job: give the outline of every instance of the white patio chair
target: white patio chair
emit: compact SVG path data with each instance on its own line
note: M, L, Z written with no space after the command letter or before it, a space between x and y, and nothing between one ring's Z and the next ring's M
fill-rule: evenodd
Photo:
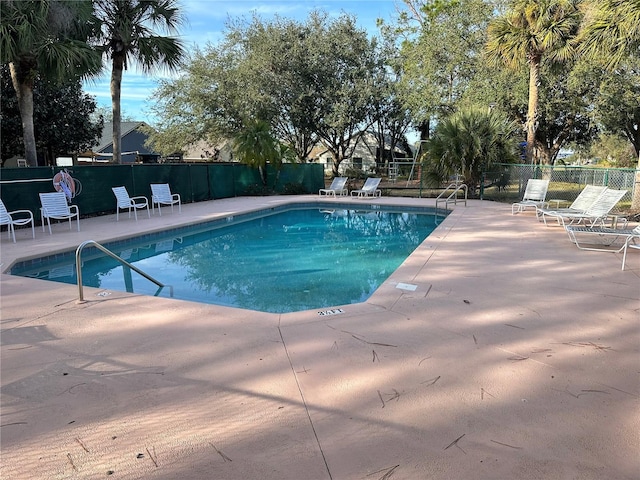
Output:
M119 221L119 210L124 209L128 210L130 219L132 209L137 222L137 209L147 208L148 217L150 218L150 214L148 200L145 196L140 196L130 197L124 185L119 187L111 187L117 201L116 212L116 220Z
M79 208L75 205L68 205L66 196L64 192L60 191L61 192L43 193L39 193L41 204L41 217L43 232L45 229L45 218L49 229L49 233L52 234L50 219L69 220L69 226L71 230L71 220L75 217L77 221L77 228L80 232L79 215Z
M152 210L155 214L155 205L158 205L158 210L161 216L161 205L170 205L173 213L173 205L177 204L179 209L179 213L181 213L181 199L179 194L172 194L170 190L169 184L165 183L166 184L151 184L152 198Z
M634 235L630 236L625 243L623 250L622 269L623 270L625 269L625 265L629 248L640 250L640 243L636 243L640 241L640 227L637 227L632 231L636 232Z
M536 212L539 220L542 219L546 225L546 217L549 216L556 217L565 213L577 214L585 212L598 198L607 188L606 186L586 185L574 201L569 207L552 209L547 207L538 208Z
M624 197L627 192L626 190L620 190L608 189L603 191L590 207L582 213L562 213L555 216L565 229L567 225L585 225L590 227L599 226L604 226L606 219L610 216L611 212L620 200Z
M16 243L15 232L15 226L23 226L31 224L32 236L35 240L34 218L31 210L17 210L8 212L4 203L0 199L0 226L7 225L8 229L8 236L13 239L13 243ZM20 215L20 218L13 218L14 215Z
M337 195L344 196L348 195L348 191L345 187L349 177L335 177L331 184L328 188L319 190L319 194L320 196L324 195L336 197L336 193Z
M549 183L549 179L529 179L521 201L512 204L512 214L523 212L526 208L531 207L537 209L543 206L545 201Z
M364 197L381 197L381 190L378 190L377 188L382 178L369 177L361 189L351 191L351 196Z
M623 252L622 269L624 271L628 248L640 249L640 245L636 242L640 241L640 226L630 229L619 229L603 227L591 227L575 225L567 225L565 228L571 241L581 250L610 252L613 253L619 253Z

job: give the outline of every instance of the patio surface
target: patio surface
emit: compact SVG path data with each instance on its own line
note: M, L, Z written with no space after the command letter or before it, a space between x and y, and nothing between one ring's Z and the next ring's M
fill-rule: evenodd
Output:
M621 272L621 254L579 251L559 227L545 227L532 212L511 216L509 205L471 200L467 207L460 205L365 304L340 306L344 313L321 317L317 311L273 314L85 288L86 303L79 303L77 286L1 274L1 479L308 479L312 480L491 479L640 479L640 251L630 251L626 270ZM227 199L184 205L181 215L165 208L161 217L115 220L115 215L81 219L81 233L57 223L51 236L36 226L36 241L27 230L19 229L15 246L2 231L0 258L4 272L15 260L71 248L89 239L101 242L127 235L297 200L317 200L317 196ZM381 198L381 204L433 205L434 199ZM398 282L416 285L415 291L397 288ZM355 204L368 200L346 199Z

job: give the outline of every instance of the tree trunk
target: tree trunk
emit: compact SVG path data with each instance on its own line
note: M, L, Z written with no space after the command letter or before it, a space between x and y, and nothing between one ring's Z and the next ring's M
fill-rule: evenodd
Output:
M430 136L430 119L428 118L424 120L417 126L417 127L420 133L420 140L428 140Z
M340 164L335 156L332 159L332 175L334 178L340 176L339 171L339 166Z
M27 164L32 167L37 166L37 156L33 116L33 81L30 76L26 72L21 71L21 67L12 62L9 65L13 85L16 92L21 119L23 134L24 153Z
M118 164L122 163L121 154L121 85L124 66L124 56L116 53L113 58L112 70L110 86L112 101L113 153L113 157L112 162Z
M541 60L539 56L532 56L529 60L529 71L530 75L529 82L529 92L528 107L526 125L527 138L526 153L526 163L532 164L534 160L534 154L536 130L538 99L539 95L538 90L539 80L540 60Z

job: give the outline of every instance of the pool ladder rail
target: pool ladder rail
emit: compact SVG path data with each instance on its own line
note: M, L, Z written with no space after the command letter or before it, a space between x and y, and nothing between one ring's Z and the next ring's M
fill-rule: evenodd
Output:
M164 284L115 254L97 242L92 240L87 240L78 246L76 250L76 267L77 281L79 293L79 302L85 302L84 298L82 281L81 262L81 255L83 250L86 246L91 245L122 264L126 268L134 270L136 272L159 287L154 296L157 296L163 288L168 287L170 296L173 297L173 286Z
M438 203L443 200L445 204L445 209L448 209L448 205L452 202L457 205L458 197L458 192L464 192L464 205L467 206L468 186L460 181L457 177L454 182L451 183L446 187L444 191L440 193L436 199L436 208L438 208ZM444 200L443 198L448 192L449 194Z

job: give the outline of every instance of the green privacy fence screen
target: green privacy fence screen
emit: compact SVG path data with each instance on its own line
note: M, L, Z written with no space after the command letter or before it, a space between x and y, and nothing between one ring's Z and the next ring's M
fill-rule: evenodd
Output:
M115 198L110 188L116 186L125 186L130 196L144 196L151 199L150 183L169 183L172 193L180 193L183 204L246 195L256 191L256 186L261 185L259 170L240 164L232 163L228 164L147 164L124 165L75 166L66 168L75 181L76 194L71 203L77 205L82 216L115 212ZM64 169L60 167L37 167L33 168L0 168L0 196L8 210L29 209L39 221L40 204L38 193L54 191L53 177ZM324 186L323 166L318 164L284 164L279 174L272 168L267 168L268 186L276 193L284 193L289 185L295 184L299 192L314 193Z

